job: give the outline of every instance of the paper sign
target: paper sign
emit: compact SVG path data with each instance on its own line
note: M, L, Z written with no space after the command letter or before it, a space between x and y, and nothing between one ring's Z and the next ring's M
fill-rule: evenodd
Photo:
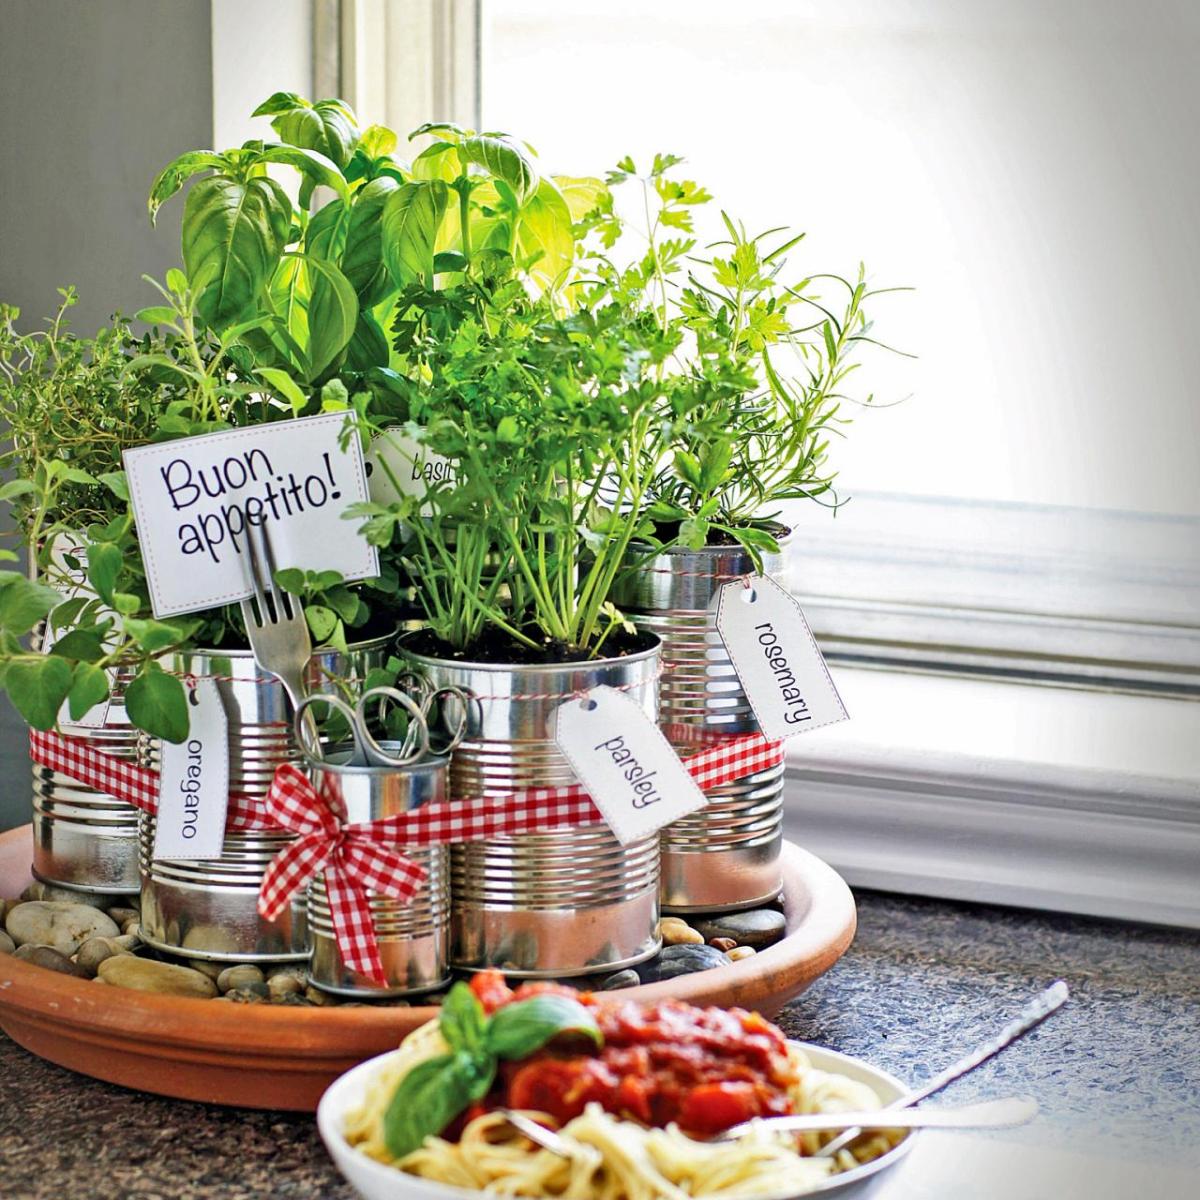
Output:
M716 625L764 735L771 740L784 739L847 719L847 714L798 602L772 578L755 575L746 580L724 584L718 594Z
M366 462L371 500L384 505L393 503L405 496L423 497L433 484L456 479L453 461L431 451L397 426L382 431L372 442L366 454ZM423 516L431 515L433 506L426 504L420 509Z
M557 707L553 716L555 740L617 839L624 845L644 837L705 806L706 798L655 723L649 718L639 704L623 692L603 686L590 689L583 698L574 698Z
M251 593L245 566L247 525L267 523L277 567L339 571L348 580L378 575L378 555L342 516L349 505L368 499L364 463L357 438L350 438L345 450L338 444L346 414L335 413L151 445L125 451L123 457L155 615L161 617L204 609L243 599Z
M160 786L153 858L168 860L200 860L217 858L222 854L228 801L229 752L227 719L215 679L187 680L190 722L187 740L179 744L161 743Z

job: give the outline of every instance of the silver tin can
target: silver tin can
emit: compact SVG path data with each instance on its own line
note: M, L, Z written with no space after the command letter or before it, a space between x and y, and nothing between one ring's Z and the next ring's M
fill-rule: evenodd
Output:
M650 557L644 552L631 558L634 567L619 579L613 601L641 629L662 638L665 671L660 693L660 725L683 755L702 749L709 738L758 732L755 716L715 626L716 599L722 586L754 571L749 555L740 546L673 549ZM773 899L780 891L784 769L782 764L709 791L707 807L662 830L662 908L669 912L730 911L753 907ZM782 554L763 554L763 572L782 579L786 567L784 531L780 529Z
M339 995L355 997L401 996L436 990L448 981L450 898L448 851L445 846L396 847L399 851L427 872L427 881L407 904L385 895L369 894L369 902L387 983L383 986L347 968L335 939L323 873L315 876L308 893L308 926L312 949L308 980L316 987ZM310 763L310 774L318 790L328 783L335 784L344 804L347 821L356 824L413 811L425 804L445 802L447 795L447 758L430 756L405 768L345 766L351 750L332 751L320 765ZM396 745L384 742L383 749L394 750Z
M223 962L299 961L308 958L305 897L299 896L277 920L267 922L257 912L258 893L267 866L293 835L282 832L227 832L221 857L213 860L154 861L155 818L142 814L139 832L142 939L155 948L184 957ZM183 652L175 657L173 669L186 676L215 679L227 717L229 740L229 792L252 797L265 797L277 766L301 758L293 736L289 704L280 682L260 669L249 650ZM361 677L371 666L383 664L394 639L389 637L352 647L348 656L334 651L318 652L310 662L309 686L313 690L330 690L334 680ZM159 743L143 735L140 752L147 766L159 767Z
M32 771L33 781L32 829L34 846L32 872L37 879L63 888L113 894L135 893L139 890L138 857L138 809L106 793L99 792L60 773L34 763ZM138 732L126 719L121 691L129 672L118 672L103 725L92 728L69 726L64 730L68 735L85 740L91 748L123 760L136 761L138 750Z
M646 960L659 950L658 919L659 854L657 837L651 836L622 847L604 824L451 846L452 909L451 964L470 970L494 967L519 977L551 978L613 971ZM465 735L451 757L450 786L452 798L491 797L535 787L565 787L578 783L569 763L555 745L548 723L555 708L572 696L598 684L620 688L637 701L652 719L657 715L658 646L625 657L572 663L522 666L448 661L410 651L402 637L399 649L435 687L457 687L472 696Z

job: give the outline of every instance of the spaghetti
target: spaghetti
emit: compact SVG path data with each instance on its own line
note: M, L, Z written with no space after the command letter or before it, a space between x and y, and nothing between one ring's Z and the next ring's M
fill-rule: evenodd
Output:
M512 1128L500 1113L473 1110L460 1122L399 1159L388 1151L383 1117L401 1081L415 1066L448 1051L437 1021L417 1029L371 1079L360 1108L350 1113L343 1132L349 1143L371 1157L422 1178L499 1197L562 1198L566 1200L688 1200L696 1197L745 1198L798 1194L888 1151L897 1137L883 1132L858 1138L851 1148L828 1157L816 1154L834 1133L779 1134L762 1127L732 1142L695 1141L703 1124L725 1128L741 1115L728 1107L731 1098L759 1113L824 1113L879 1108L880 1100L868 1085L814 1067L802 1050L761 1017L738 1010L699 1009L673 1002L643 1007L586 997L606 1034L605 1057L542 1052L514 1065L498 1081L498 1102L521 1108L547 1127L557 1128L572 1150L569 1159L539 1147ZM695 1029L675 1062L654 1037L689 1020ZM709 1063L718 1063L729 1084L714 1083ZM634 1102L643 1106L642 1119L628 1119ZM608 1077L619 1078L614 1091L598 1085ZM706 1108L695 1107L696 1095L710 1101ZM730 1029L740 1027L745 1031L741 1044Z

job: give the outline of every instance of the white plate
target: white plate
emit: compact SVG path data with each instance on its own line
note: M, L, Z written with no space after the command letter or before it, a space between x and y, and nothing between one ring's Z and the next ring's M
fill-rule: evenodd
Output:
M365 1200L478 1200L483 1193L429 1181L399 1171L373 1159L351 1146L342 1135L346 1114L361 1104L368 1080L396 1052L392 1051L365 1061L338 1078L325 1092L316 1111L319 1131L339 1170ZM912 1147L916 1134L910 1134L888 1153L858 1168L837 1175L802 1194L862 1198L872 1193L884 1181L883 1174L900 1163ZM839 1073L872 1087L883 1105L892 1102L908 1089L898 1079L858 1059L805 1043L798 1043L816 1069ZM789 1195L776 1200L793 1200Z

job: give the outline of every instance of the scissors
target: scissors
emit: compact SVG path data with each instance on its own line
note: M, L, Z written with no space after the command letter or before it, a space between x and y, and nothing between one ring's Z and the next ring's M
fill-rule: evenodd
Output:
M414 687L415 697L397 687L377 686L365 691L354 706L340 696L328 693L314 693L304 698L295 709L294 724L297 741L310 761L319 762L322 757L320 745L314 738L311 719L303 720L310 707L318 703L338 712L347 722L354 748L347 766L401 768L412 765L430 753L448 755L461 741L467 727L469 698L462 690L454 687L434 688L420 676L406 675L401 679ZM405 709L409 717L407 731L398 751L394 753L380 745L370 730L369 706L377 701L381 708L389 701ZM432 747L429 726L429 714L440 698L450 698L456 702L459 718L450 736L436 747Z

